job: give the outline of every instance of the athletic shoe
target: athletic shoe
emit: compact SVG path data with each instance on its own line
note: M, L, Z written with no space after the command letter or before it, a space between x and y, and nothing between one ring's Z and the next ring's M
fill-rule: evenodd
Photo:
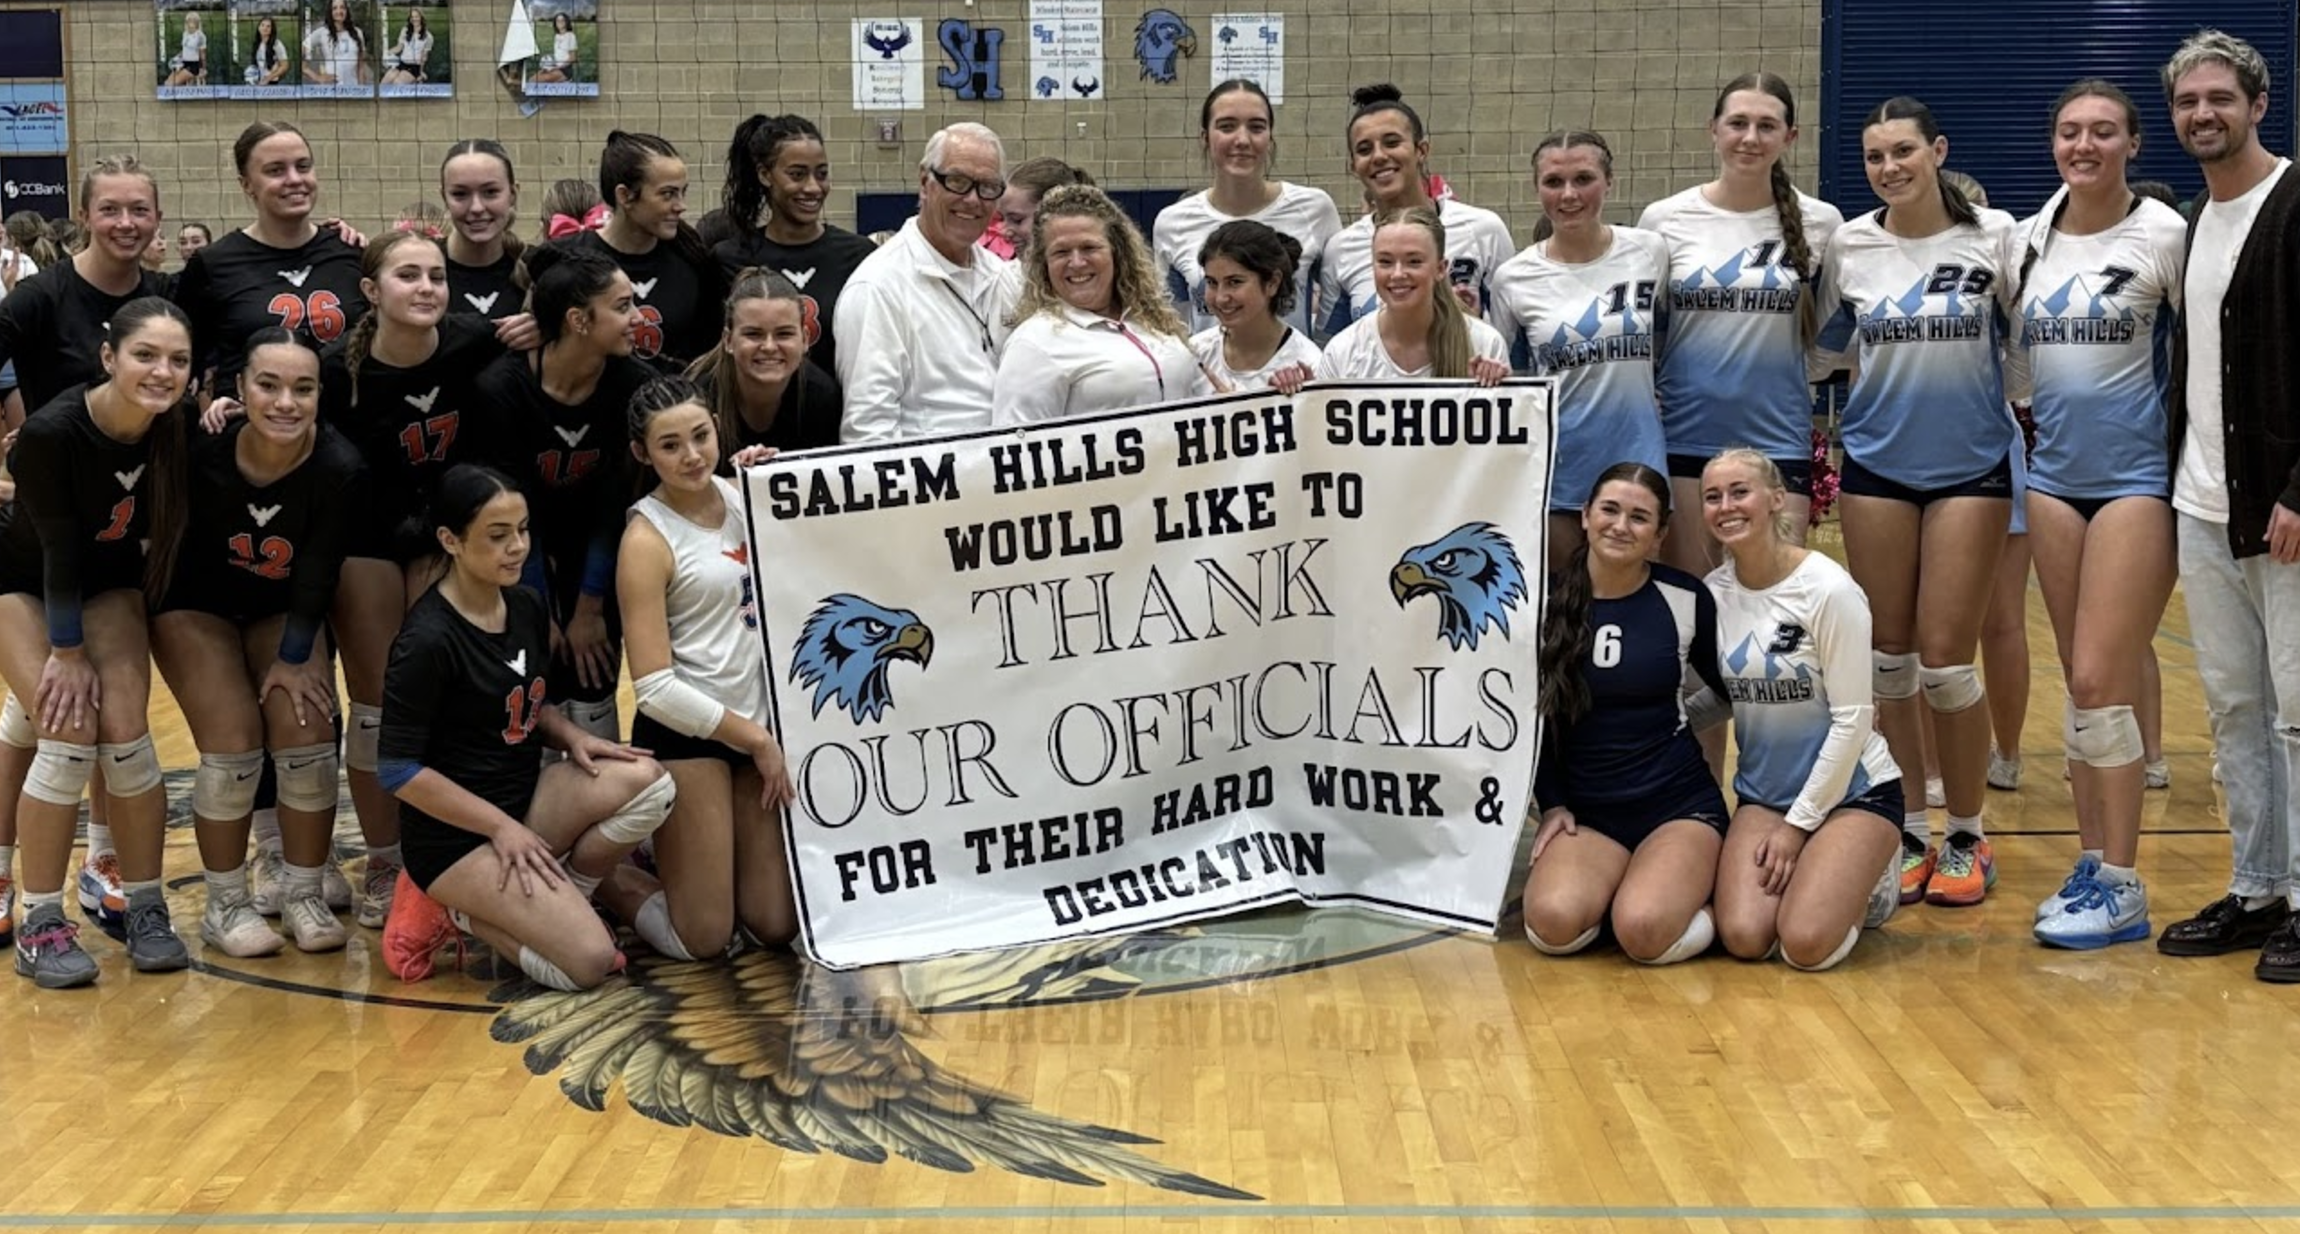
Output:
M2115 885L2094 877L2085 879L2062 910L2037 921L2033 935L2044 945L2075 950L2094 950L2121 943L2145 940L2151 933L2146 892L2139 880Z
M1903 830L1900 866L1899 902L1903 905L1912 904L1924 899L1927 885L1935 869L1938 851L1913 833Z
M0 872L0 946L12 945L14 933L15 887L13 879L4 872Z
M433 975L435 954L441 947L453 944L460 946L460 937L445 908L422 892L403 869L392 899L391 909L383 932L380 950L387 968L404 983L422 981Z
M401 867L370 857L364 872L356 919L360 926L373 929L382 929L388 920Z
M2232 894L2210 903L2193 917L2170 925L2157 939L2160 953L2183 957L2215 956L2263 946L2291 914L2286 902L2280 898L2258 909L2245 910L2242 898Z
M1942 780L1937 777L1926 777L1925 798L1927 809L1946 809L1945 791Z
M2041 922L2067 908L2070 902L2081 896L2084 886L2096 877L2101 863L2100 858L2084 853L2059 889L2038 903L2035 913L2035 921Z
M269 918L281 917L287 897L287 874L282 850L259 845L249 871L252 907L262 916Z
M288 900L282 914L282 921L292 932L297 949L307 952L322 952L338 950L346 945L346 933L340 922L321 897L307 895Z
M2160 759L2144 764L2144 785L2146 790L2164 790L2169 788L2171 777L2167 760Z
M322 900L332 912L350 911L354 904L354 893L340 863L331 852L321 865Z
M266 924L247 899L225 900L212 898L202 917L200 933L204 944L234 958L255 958L273 955L281 950L287 941Z
M1888 859L1871 893L1863 922L1863 929L1874 929L1883 925L1895 915L1900 904L1900 858L1896 855Z
M188 950L174 930L163 894L157 888L132 894L128 908L125 944L132 967L138 972L171 972L187 968L191 962Z
M77 875L77 895L83 918L116 940L125 941L127 897L121 881L116 853L102 853L84 862Z
M95 961L76 942L77 927L66 921L59 905L45 905L29 910L15 944L15 967L18 974L32 979L38 987L46 989L66 989L90 984L98 978L100 971Z
M1928 903L1938 906L1957 907L1981 904L1996 878L1992 847L1986 838L1967 832L1952 832L1942 847L1925 896Z
M2006 791L2017 791L2023 765L2019 755L2008 758L2001 755L1992 746L1986 781L1990 788Z
M2255 977L2261 981L2278 984L2300 984L2300 918L2288 915L2265 939L2255 967Z

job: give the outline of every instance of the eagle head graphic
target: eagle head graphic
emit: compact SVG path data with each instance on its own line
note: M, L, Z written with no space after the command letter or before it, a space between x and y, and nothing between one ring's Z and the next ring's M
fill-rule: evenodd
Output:
M906 23L898 21L874 20L866 25L864 40L867 46L878 52L883 60L895 59L898 52L911 42L910 29Z
M1194 55L1197 48L1197 33L1186 21L1170 9L1153 7L1142 15L1134 31L1134 53L1141 68L1141 76L1163 84L1172 84L1177 78L1179 56Z
M1522 564L1510 540L1491 524L1482 521L1464 524L1432 543L1407 549L1390 572L1390 591L1401 607L1420 595L1435 595L1440 611L1439 633L1455 650L1476 648L1480 636L1490 626L1509 638L1509 613L1527 597Z
M933 632L914 612L887 608L855 595L842 593L824 599L804 623L795 648L791 679L802 686L814 686L813 713L818 716L827 702L844 707L856 723L877 721L892 704L888 673L893 661L909 660L923 668L930 662L933 649Z

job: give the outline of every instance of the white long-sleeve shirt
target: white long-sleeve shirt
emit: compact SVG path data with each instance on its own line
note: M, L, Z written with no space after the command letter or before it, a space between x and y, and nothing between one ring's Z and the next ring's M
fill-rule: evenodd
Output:
M1213 389L1185 339L1065 306L1055 311L1035 314L1017 325L1006 342L992 390L992 423L999 427L1042 422L1211 394Z
M838 373L846 396L841 439L848 443L898 440L989 427L994 380L1019 286L1013 264L977 246L967 268L944 259L924 238L914 217L886 244L863 261L842 289L834 315Z

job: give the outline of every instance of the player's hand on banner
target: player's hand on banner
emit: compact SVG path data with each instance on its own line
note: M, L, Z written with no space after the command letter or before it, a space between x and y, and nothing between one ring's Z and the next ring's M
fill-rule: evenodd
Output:
M1512 374L1509 366L1503 361L1483 356L1472 357L1469 368L1469 375L1482 387L1492 387L1507 379Z
M1314 371L1307 363L1297 363L1276 371L1271 376L1271 386L1280 393L1290 397L1296 395L1305 384L1314 377Z
M761 445L745 446L733 455L733 463L739 469L760 465L776 457L780 451L775 447Z
M1578 835L1576 820L1571 811L1564 807L1553 807L1543 813L1531 853L1532 860L1538 860L1549 843L1561 834L1568 835Z

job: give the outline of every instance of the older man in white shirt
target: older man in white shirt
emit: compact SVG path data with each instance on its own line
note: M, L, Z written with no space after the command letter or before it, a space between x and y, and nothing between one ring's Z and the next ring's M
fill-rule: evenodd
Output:
M846 393L841 439L849 443L899 440L991 426L992 384L1019 287L1014 265L978 245L1006 188L1003 146L995 132L980 124L958 122L930 137L920 164L920 212L880 249L862 262L843 290L835 311L839 374Z

